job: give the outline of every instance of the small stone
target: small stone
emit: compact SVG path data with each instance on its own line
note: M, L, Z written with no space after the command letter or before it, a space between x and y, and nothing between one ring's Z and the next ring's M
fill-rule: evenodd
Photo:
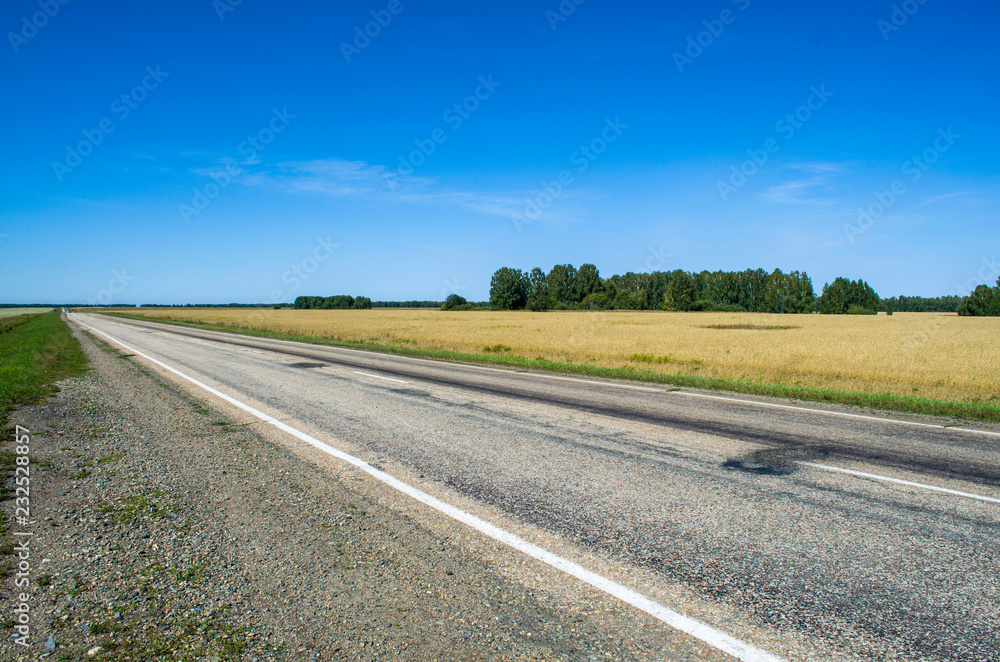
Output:
M50 650L55 650L56 646L56 644L53 637L51 637L45 642L45 647Z
M96 646L87 651L87 655L88 657L92 657L102 650L102 646Z

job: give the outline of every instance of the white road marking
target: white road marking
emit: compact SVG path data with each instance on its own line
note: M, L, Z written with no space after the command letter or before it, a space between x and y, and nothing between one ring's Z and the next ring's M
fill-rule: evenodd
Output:
M782 662L781 659L714 628L676 612L633 590L588 570L582 566L535 545L520 537L432 496L349 454L333 447L191 377L170 366L131 347L117 339L70 316L75 323L107 338L130 352L136 354L254 416L334 457L339 459L367 473L381 482L499 542L503 543L633 606L674 628L692 636L744 662Z
M827 471L841 473L909 486L932 491L945 493L962 497L1000 504L1000 499L944 488L931 485L874 474L803 461L795 462L800 465Z
M668 387L660 388L643 387L617 383L558 376L532 372L514 372L510 370L477 366L468 366L479 368L483 370L500 372L508 374L517 374L548 379L595 385L650 392L665 392Z
M960 431L987 435L1000 437L1000 433L971 428L962 427L956 426L943 426L949 430L956 430Z
M398 379L390 378L369 373L365 372L357 371L352 371L356 374L362 375L374 378L405 384L409 384L410 382Z
M672 394L760 406L822 414L827 415L874 421L882 423L905 425L928 428L947 430L953 430L1000 437L1000 432L934 424L864 415L805 407L749 400L682 391L664 391Z

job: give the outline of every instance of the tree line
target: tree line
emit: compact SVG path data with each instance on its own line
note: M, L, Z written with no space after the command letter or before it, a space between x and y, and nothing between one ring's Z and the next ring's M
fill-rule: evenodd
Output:
M738 272L706 271L691 273L684 271L618 274L603 279L595 265L586 263L578 269L569 264L555 266L547 273L537 267L528 272L508 267L499 268L492 277L489 306L495 310L657 310L680 311L738 311L788 313L811 313L816 305L816 297L811 280L807 274L794 271L787 274L778 269L769 273L761 269ZM871 304L867 299L858 299L857 304Z
M960 296L927 297L911 296L900 296L883 299L882 304L882 310L900 312L957 312L964 298Z
M349 295L335 295L330 297L310 296L300 296L295 299L293 306L296 309L368 309L372 308L372 302L370 298L361 296L355 298Z
M489 307L494 310L640 310L852 314L876 315L881 310L891 315L895 312L955 312L963 316L1000 316L1000 278L995 287L980 285L968 297L950 296L932 298L903 296L882 299L867 282L840 277L824 285L820 296L816 296L810 277L804 272L783 273L779 268L769 273L762 269L731 272L725 271L628 273L603 278L594 264L584 264L578 269L571 264L555 265L548 273L537 267L529 271L508 267L497 269L491 280ZM444 310L458 310L479 308L462 300L445 303Z
M958 314L962 316L1000 316L1000 278L998 278L996 286L992 287L984 284L977 287L969 296L964 298L958 308Z

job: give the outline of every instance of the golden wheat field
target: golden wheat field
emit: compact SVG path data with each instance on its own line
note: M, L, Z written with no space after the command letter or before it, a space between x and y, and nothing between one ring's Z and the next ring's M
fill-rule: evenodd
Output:
M1000 318L963 318L953 314L919 313L867 316L779 315L743 313L575 312L444 312L426 309L318 310L227 309L140 309L129 313L151 317L321 337L336 340L483 354L488 353L617 368L626 368L871 393L887 393L953 400L1000 401Z

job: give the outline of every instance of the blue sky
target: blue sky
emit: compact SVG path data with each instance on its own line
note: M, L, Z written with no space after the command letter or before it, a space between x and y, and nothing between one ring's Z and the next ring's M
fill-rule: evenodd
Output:
M452 292L484 300L495 268L593 262L605 276L626 271L772 268L807 270L818 289L837 276L867 279L882 296L950 294L996 278L1000 213L999 50L995 36L1000 10L996 2L879 2L805 3L732 0L692 3L571 1L485 3L385 0L348 3L184 0L169 3L12 0L0 11L3 127L0 301L159 303L291 301L297 295L363 294L378 300L440 299Z

